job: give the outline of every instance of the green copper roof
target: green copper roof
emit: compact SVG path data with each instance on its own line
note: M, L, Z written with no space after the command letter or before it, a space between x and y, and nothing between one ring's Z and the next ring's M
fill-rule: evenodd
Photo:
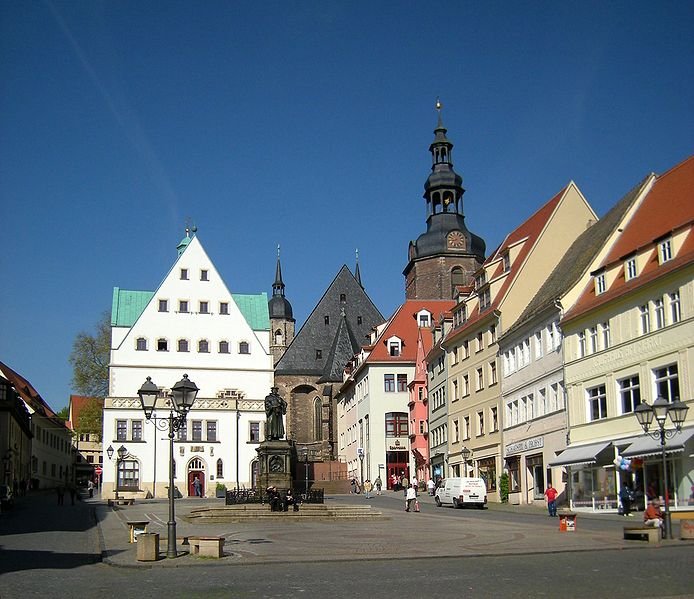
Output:
M113 296L111 326L132 327L150 301L155 292L147 291L132 291L114 287ZM233 299L250 327L254 330L270 330L267 293L257 294L232 294Z
M155 292L145 291L130 291L114 287L113 294L111 326L117 326L128 327L132 326L144 310L153 296Z
M254 330L270 330L270 325L267 293L249 295L245 294L231 294L234 300L250 327Z

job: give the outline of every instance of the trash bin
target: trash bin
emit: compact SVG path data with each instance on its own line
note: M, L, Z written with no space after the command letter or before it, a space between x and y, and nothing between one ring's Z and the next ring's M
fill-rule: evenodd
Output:
M680 539L685 540L690 539L694 539L694 520L690 519L680 519Z
M159 556L159 533L143 533L138 535L137 542L137 561L157 561Z
M570 512L564 512L558 514L559 518L559 530L562 532L574 532L576 528L576 524L577 514Z

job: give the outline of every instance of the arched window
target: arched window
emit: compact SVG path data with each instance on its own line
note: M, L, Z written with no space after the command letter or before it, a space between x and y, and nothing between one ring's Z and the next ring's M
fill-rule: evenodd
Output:
M136 350L139 351L146 351L147 349L147 340L143 337L138 337L136 341Z
M223 478L223 461L221 458L217 460L216 467L216 475L218 479Z
M314 438L318 441L322 440L322 403L320 398L316 397L314 400Z
M189 347L188 340L184 339L179 339L178 342L178 352L187 352L189 351Z
M207 340L203 339L199 341L198 346L198 352L201 353L209 353L209 344Z
M451 271L451 287L452 295L455 296L456 287L461 286L465 284L465 274L462 268L456 265Z
M239 343L239 354L249 354L249 346L248 342L243 341Z
M283 345L283 334L281 329L277 329L275 332L275 345Z

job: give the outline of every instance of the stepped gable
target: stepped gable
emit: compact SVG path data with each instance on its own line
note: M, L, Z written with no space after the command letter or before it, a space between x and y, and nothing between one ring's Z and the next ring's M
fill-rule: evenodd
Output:
M276 366L275 375L309 375L320 377L319 382L341 382L344 366L366 341L371 330L374 326L384 321L383 317L347 266L343 265Z
M542 312L553 307L555 302L562 294L579 280L609 236L613 233L628 211L642 192L651 176L645 178L614 205L605 216L581 234L574 242L546 281L528 305L517 321L505 334L510 334Z

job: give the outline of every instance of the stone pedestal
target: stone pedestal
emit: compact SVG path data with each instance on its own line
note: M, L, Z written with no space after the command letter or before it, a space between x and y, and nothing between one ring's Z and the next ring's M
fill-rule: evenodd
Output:
M267 488L271 486L277 487L280 492L292 488L292 482L293 478L291 469L293 448L292 443L286 440L270 440L261 442L259 447L256 450L259 457L259 472L258 485L264 494Z

